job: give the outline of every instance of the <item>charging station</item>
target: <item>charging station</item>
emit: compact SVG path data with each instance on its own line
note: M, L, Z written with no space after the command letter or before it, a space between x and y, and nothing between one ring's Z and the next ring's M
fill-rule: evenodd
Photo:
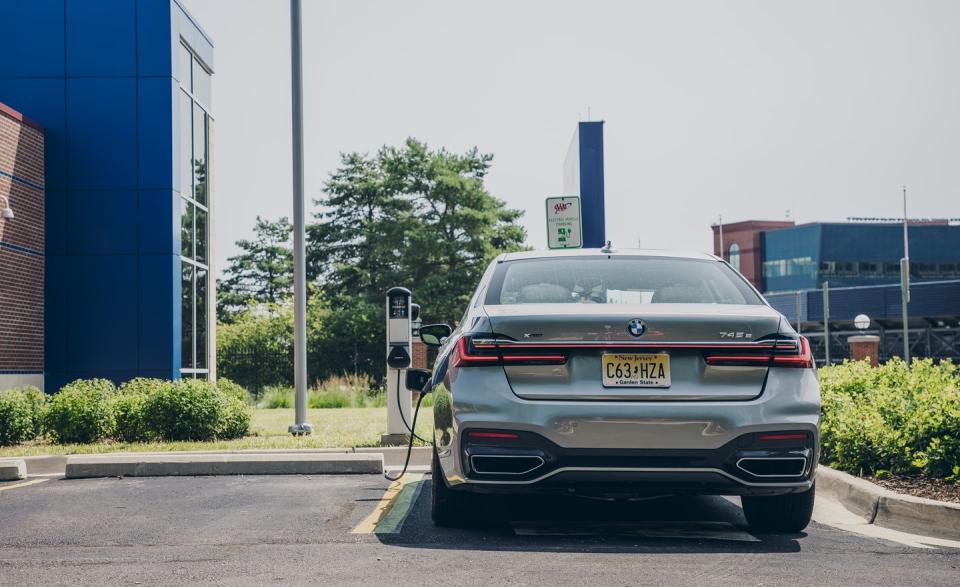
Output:
M386 293L386 387L388 411L388 433L381 435L381 444L385 446L403 445L409 441L410 433L408 426L411 421L411 395L405 386L405 370L411 366L412 360L411 344L412 338L412 324L415 319L410 290L402 287L392 287Z

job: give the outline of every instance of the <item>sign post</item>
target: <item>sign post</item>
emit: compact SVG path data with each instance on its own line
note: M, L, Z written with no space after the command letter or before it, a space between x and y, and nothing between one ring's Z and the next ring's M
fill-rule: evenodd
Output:
M546 211L547 243L549 249L582 248L583 244L582 224L580 200L579 196L566 196L564 197L554 197L546 199Z

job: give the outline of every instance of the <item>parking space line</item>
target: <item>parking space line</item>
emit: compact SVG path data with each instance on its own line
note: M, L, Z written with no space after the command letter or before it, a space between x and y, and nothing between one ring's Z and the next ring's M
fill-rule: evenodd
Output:
M407 474L396 481L392 482L372 511L356 526L351 530L351 534L390 533L396 532L415 500L413 494L418 493L420 486L418 482L424 478L423 474L417 473L415 474ZM385 525L383 531L377 528L382 521ZM391 528L386 528L388 522Z
M0 486L0 492L12 489L14 489L42 483L50 479L44 478L39 479L33 479L26 481L10 485L4 486Z

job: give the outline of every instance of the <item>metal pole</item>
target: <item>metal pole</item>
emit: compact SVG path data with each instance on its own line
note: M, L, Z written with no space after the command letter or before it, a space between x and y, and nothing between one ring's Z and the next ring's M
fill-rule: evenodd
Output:
M797 290L796 295L796 330L798 334L802 334L801 325L801 315L802 299L801 301L802 292Z
M909 260L908 229L906 187L903 185L903 224L904 256L901 260L901 295L902 317L903 349L903 357L905 362L910 363L909 327L908 326L909 317L908 310L908 304L910 299L909 278L909 273L910 265Z
M294 243L294 305L295 333L294 363L295 401L295 423L289 427L289 432L294 435L311 434L314 428L307 421L306 289L304 203L303 128L302 76L301 1L291 0L291 57L292 127L293 195Z
M721 259L725 259L724 252L723 225L722 224L722 215L718 215L719 237L719 243L720 255Z
M823 284L823 308L824 330L825 365L830 365L830 341L829 318L829 284L826 280Z

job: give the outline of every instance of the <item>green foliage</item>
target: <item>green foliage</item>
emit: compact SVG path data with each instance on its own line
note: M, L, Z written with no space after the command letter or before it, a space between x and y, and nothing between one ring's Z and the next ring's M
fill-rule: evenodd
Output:
M35 438L43 434L43 421L46 408L50 397L42 391L35 387L27 386L8 391L20 393L30 407L32 426L32 430L28 440Z
M234 439L243 437L248 433L252 417L252 412L250 406L244 401L239 399L235 396L223 396L220 416L218 421L217 438L222 439Z
M960 368L948 361L935 364L930 359L914 360L909 367L901 360L893 360L877 368L871 368L868 362L846 362L841 365L823 368L819 371L822 399L823 419L821 428L822 462L850 472L867 474L888 473L907 474L920 473L940 477L959 477L960 471Z
M8 446L31 440L37 436L39 432L38 425L41 420L45 402L45 395L35 388L27 387L25 388L12 389L0 392L0 446Z
M290 242L292 227L286 216L272 223L257 216L253 240L239 240L236 244L243 252L228 259L228 265L224 272L224 277L218 284L218 317L221 321L230 322L233 316L252 304L278 304L292 293L293 279L293 256Z
M109 437L114 429L114 420L112 403L116 390L112 382L104 379L92 379L90 380L77 380L63 387L50 401L44 417L44 428L53 441L61 444L78 443L90 443Z
M146 442L154 439L157 435L149 426L145 417L146 402L148 397L169 385L168 381L158 379L142 378L137 378L122 384L112 401L112 406L115 422L112 438L124 442Z
M492 155L479 153L476 147L462 154L433 149L414 139L408 139L403 147L383 147L373 157L356 153L343 155L340 168L332 174L325 187L326 197L318 201L324 211L317 215L319 223L310 227L308 259L311 272L319 279L332 307L352 310L335 314L334 319L348 322L342 327L354 337L383 338L383 294L390 285L410 286L423 308L426 321L454 322L461 314L488 263L499 253L521 248L526 233L518 223L522 211L510 209L486 190L484 180L491 167Z
M271 386L266 388L261 405L261 407L269 409L281 409L292 408L294 404L294 392L292 388Z
M250 394L244 387L224 377L220 377L216 382L217 389L222 393L228 396L236 399L244 403L248 403L250 400Z
M146 424L163 440L174 441L186 440L203 441L215 439L220 428L220 420L226 398L219 393L214 385L204 380L194 379L181 379L160 387L148 396L144 408Z

